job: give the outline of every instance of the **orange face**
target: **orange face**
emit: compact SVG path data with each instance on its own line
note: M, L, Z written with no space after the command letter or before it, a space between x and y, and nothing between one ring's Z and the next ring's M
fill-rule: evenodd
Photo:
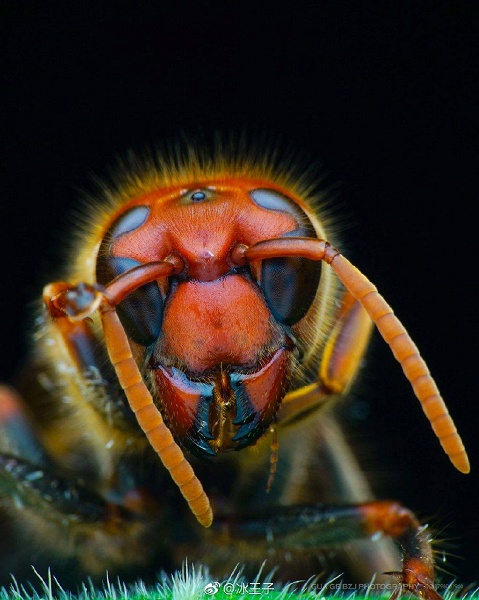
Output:
M272 423L289 384L296 354L303 350L293 327L307 315L316 295L321 273L321 263L301 258L274 258L239 267L230 260L231 250L241 244L249 246L263 240L284 236L317 237L312 223L300 204L279 188L263 180L225 179L195 183L191 189L172 187L138 197L127 203L109 226L100 246L96 268L97 282L104 284L136 265L165 260L170 255L182 257L185 267L182 274L147 284L130 295L118 306L118 313L129 339L144 348L145 367L151 371L162 415L178 442L198 456L214 456L221 451L238 450L255 442Z

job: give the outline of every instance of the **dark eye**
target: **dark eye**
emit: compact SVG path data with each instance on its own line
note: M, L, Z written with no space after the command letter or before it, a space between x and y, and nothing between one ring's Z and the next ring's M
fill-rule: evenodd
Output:
M261 286L266 300L273 316L276 320L286 325L291 326L299 322L307 313L315 297L320 282L322 263L318 261L312 261L304 258L290 257L263 260L261 274ZM293 230L282 235L289 237L306 237L317 238L313 224L303 209L290 198L275 190L265 189L256 189L249 193L256 204L267 210L285 212L291 215L297 223L297 227Z
M158 338L161 331L163 311L163 299L157 283L153 282L140 288L128 296L117 308L118 315L127 334L136 343L146 346L153 344ZM97 282L104 285L126 271L140 264L138 261L124 257L116 257L111 254L111 248L115 240L122 235L139 227L144 223L150 211L145 207L135 207L122 215L110 226L101 244L97 263L96 274Z
M157 283L153 282L143 286L132 293L117 306L117 313L128 336L137 343L146 346L153 344L158 338L161 331L163 311L163 300ZM140 264L137 260L111 257L105 261L104 266L110 275L109 280Z
M261 287L269 307L275 319L284 324L291 326L300 321L307 313L316 295L321 275L321 262L294 257L292 258L274 258L263 261L261 275Z

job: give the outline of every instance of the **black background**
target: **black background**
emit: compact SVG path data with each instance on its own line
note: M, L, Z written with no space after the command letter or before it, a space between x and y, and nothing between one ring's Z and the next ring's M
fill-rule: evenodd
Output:
M399 498L421 516L436 525L459 558L451 557L446 565L466 584L477 579L478 387L477 383L476 230L477 100L473 85L477 77L477 15L468 5L451 2L412 3L332 2L297 4L282 9L278 3L234 3L204 0L196 3L176 2L87 3L1 2L1 205L0 214L2 330L0 380L10 381L26 350L27 303L39 296L41 288L54 271L48 266L62 254L61 239L67 237L73 210L78 207L78 188L89 188L90 173L104 175L117 154L173 137L180 131L242 131L277 135L326 165L331 179L342 182L337 201L344 228L342 239L351 259L373 280L406 324L430 365L470 452L473 473L467 477L456 473L443 454L396 363L377 337L373 343L358 399L358 437L365 438L363 457L367 468L378 470L378 489L383 496Z

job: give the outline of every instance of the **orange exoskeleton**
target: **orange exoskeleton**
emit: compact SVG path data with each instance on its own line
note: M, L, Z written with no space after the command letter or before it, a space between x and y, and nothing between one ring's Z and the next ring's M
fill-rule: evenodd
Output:
M105 572L142 574L202 552L205 561L215 565L228 547L236 560L260 561L270 556L275 564L291 560L291 554L327 555L340 546L380 533L393 539L403 551L402 566L392 568L401 585L421 597L436 598L430 537L412 513L394 501L375 501L328 409L331 400L346 393L356 377L374 322L405 373L448 457L462 473L470 470L464 447L429 371L407 332L371 282L336 250L310 183L257 157L229 160L192 152L183 160L163 160L123 173L118 185L103 189L103 200L73 251L64 280L46 285L33 362L20 387L23 399L9 387L0 388L0 425L4 434L0 447L0 489L10 492L0 509L8 517L11 542L48 533L54 541L40 561L43 566L71 564L72 580ZM396 554L384 545L369 553L358 573L365 579ZM28 512L27 534L21 532L19 510ZM23 563L31 565L37 556L22 550ZM318 459L329 468L329 472L319 471ZM187 505L200 526L187 517ZM332 496L336 505L322 504ZM323 489L332 480L330 494ZM178 490L187 503L178 502Z

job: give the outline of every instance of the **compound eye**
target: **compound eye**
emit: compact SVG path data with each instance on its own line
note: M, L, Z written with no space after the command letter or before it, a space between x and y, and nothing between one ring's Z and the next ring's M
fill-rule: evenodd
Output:
M322 265L321 261L312 261L304 258L290 257L263 260L261 270L261 287L273 317L278 321L286 325L291 326L297 323L306 315L314 300L320 281ZM309 217L305 212L296 202L279 191L265 188L261 188L250 191L250 196L257 205L267 210L286 213L293 217L297 225L295 229L284 234L287 237L307 237L317 239L316 231Z
M144 346L149 346L156 342L161 331L163 312L163 299L157 283L153 282L143 286L132 293L117 306L117 313L128 336L135 342ZM145 221L149 213L148 207L135 207L121 215L109 228L101 244L98 257L96 271L97 282L104 285L108 283L121 274L142 263L130 258L113 256L112 249L114 242L121 236L140 227Z
M271 258L263 261L261 271L261 287L268 305L274 318L281 323L291 326L299 322L307 313L313 302L316 295L320 280L322 263L318 261L312 261L304 258L293 257L289 258Z

